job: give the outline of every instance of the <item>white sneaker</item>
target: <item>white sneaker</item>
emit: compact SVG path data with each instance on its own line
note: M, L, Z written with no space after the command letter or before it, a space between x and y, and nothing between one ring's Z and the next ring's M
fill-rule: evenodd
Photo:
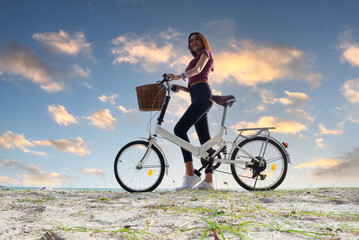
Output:
M209 183L208 183L204 181L203 180L200 184L196 185L193 189L201 190L208 189L214 189L213 182Z
M201 178L195 174L192 176L190 176L186 174L185 175L183 178L184 179L183 181L183 185L180 187L176 188L176 190L190 189L194 186L199 182L200 182Z

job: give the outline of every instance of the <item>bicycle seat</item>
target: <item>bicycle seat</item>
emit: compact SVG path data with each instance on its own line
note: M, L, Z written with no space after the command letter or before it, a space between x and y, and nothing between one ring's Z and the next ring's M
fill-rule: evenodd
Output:
M216 95L212 95L210 98L211 100L220 105L225 107L225 106L229 105L230 106L236 101L235 97L232 95L222 96Z

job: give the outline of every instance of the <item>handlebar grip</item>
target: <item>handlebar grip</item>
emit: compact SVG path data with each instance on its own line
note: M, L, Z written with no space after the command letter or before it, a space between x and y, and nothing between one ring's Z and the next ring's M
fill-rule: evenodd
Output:
M171 91L176 92L178 92L179 91L176 86L171 86Z
M160 82L164 83L162 82L167 82L171 79L170 78L167 74L163 74L162 78L163 76L163 80Z

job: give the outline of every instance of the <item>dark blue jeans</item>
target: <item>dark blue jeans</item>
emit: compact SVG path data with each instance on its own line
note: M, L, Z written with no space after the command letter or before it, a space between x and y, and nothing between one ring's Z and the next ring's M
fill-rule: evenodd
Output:
M207 83L202 82L194 85L195 86L190 87L191 104L175 126L174 131L175 135L179 137L188 142L190 142L187 133L190 128L194 125L201 145L210 139L210 137L207 114L210 109L212 105L212 101L210 100L211 94L211 89ZM185 163L186 162L193 161L191 153L181 148Z

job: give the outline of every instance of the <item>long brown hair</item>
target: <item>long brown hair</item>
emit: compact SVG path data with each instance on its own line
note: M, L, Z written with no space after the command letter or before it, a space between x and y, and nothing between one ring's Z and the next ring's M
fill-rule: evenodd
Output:
M209 45L207 40L202 33L198 32L194 32L190 34L188 38L188 48L194 58L195 57L197 56L197 53L191 49L190 44L190 40L191 36L197 34L201 40L203 47L206 48L212 53L212 51ZM212 71L214 71L214 65L211 70Z

